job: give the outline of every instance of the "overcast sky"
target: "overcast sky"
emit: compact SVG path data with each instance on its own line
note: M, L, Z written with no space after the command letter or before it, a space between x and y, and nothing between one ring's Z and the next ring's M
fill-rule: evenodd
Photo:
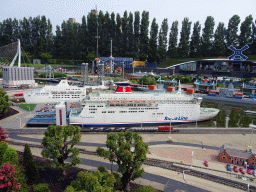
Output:
M219 22L224 22L226 28L227 27L229 19L236 14L240 16L241 22L244 21L245 17L251 14L254 20L256 19L256 0L180 0L106 0L32 0L0 0L0 21L9 18L21 19L24 17L35 17L39 15L45 15L47 19L50 19L53 25L53 31L55 31L57 25L61 25L62 21L71 18L75 18L78 23L81 23L82 16L85 15L97 6L98 10L102 10L105 14L107 10L111 14L112 12L119 13L122 17L125 10L133 13L138 10L141 14L144 10L149 12L150 22L149 30L154 16L160 28L162 22L164 18L168 18L169 28L171 27L173 21L177 20L179 23L179 34L184 17L188 17L191 22L192 20L191 32L192 34L193 24L198 20L203 28L207 16L213 16L215 21L215 29ZM169 30L168 35L169 37Z

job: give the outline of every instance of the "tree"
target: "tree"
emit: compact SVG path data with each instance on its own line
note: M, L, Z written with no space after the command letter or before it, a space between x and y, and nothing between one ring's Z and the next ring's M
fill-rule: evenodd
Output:
M127 56L129 57L133 57L134 53L134 35L133 30L134 32L133 27L133 15L130 11L128 19L128 47Z
M5 141L1 141L0 144L0 165L4 164L2 163L3 157L5 152L8 147L8 145Z
M256 54L256 19L255 22L252 23L252 29L251 44L250 46L251 54L254 55Z
M86 172L82 171L77 174L77 180L71 182L71 185L67 187L65 191L67 192L72 191L86 191L99 192L97 191L106 192L111 192L115 191L114 186L114 185L116 181L113 174L104 172L104 173L97 171L95 173L91 172Z
M160 61L162 61L166 59L167 47L167 42L168 26L168 20L169 19L165 18L162 23L161 28L159 34L159 41L158 52L160 57Z
M80 127L76 126L69 125L65 126L56 126L50 125L44 133L44 137L42 141L42 146L43 144L44 148L42 152L42 156L53 160L51 166L55 168L57 166L63 170L63 174L66 175L65 169L71 166L69 165L74 166L80 163L80 158L78 157L79 153L79 149L75 148L74 145L79 143L81 138L80 129ZM71 165L70 163L66 163L65 165L64 161L68 158L71 158Z
M136 11L135 14L134 29L134 56L133 56L135 60L138 60L139 58L139 50L140 34L140 15L139 11Z
M214 18L212 16L208 16L206 19L205 24L205 26L202 33L202 51L203 49L202 54L204 56L212 56L212 40L214 32L214 24L215 26Z
M157 62L159 57L157 50L157 42L158 28L158 24L156 23L156 19L154 18L151 25L150 37L149 44L149 45L148 62L150 63Z
M15 149L8 147L5 151L3 156L2 163L6 163L8 162L13 165L18 165L19 161L17 151Z
M27 184L30 185L38 183L38 182L40 178L38 171L36 167L35 160L34 162L33 156L30 149L30 147L26 142L23 156L23 160L25 169L25 173L27 180Z
M148 35L149 19L149 12L145 11L143 11L142 16L141 22L140 39L140 59L141 61L145 61L147 60L148 50Z
M228 127L237 127L238 125L239 118L239 114L237 110L234 109L236 108L232 108L230 113L229 116Z
M9 98L5 91L2 89L0 89L0 116L3 116L9 109L11 105L10 101L9 103Z
M182 23L182 27L180 35L181 35L179 45L178 52L180 57L185 58L189 56L189 38L191 26L191 22L189 22L189 18L184 18L184 19Z
M214 57L215 56L224 56L226 51L225 40L226 28L225 30L224 23L220 22L218 25L214 35L213 50Z
M177 46L178 36L178 21L176 21L172 23L172 25L169 37L169 44L168 51L167 53L170 58L177 58L178 56Z
M241 48L246 45L247 45L251 42L252 28L253 19L252 15L250 15L245 18L245 21L242 22L240 28L239 43L239 47Z
M238 36L237 34L238 30L238 26L240 22L240 17L238 15L234 15L229 21L226 35L227 47L229 48L232 44L235 47L239 46L238 45Z
M144 143L141 136L137 133L133 133L130 131L126 131L128 132L118 134L114 133L108 133L107 138L106 145L109 150L104 149L99 147L97 149L97 154L101 157L103 157L115 162L119 166L118 171L121 175L122 188L125 192L130 190L129 183L137 178L142 177L144 173L144 169L141 167L147 158L146 155L148 151L148 144ZM132 149L132 145L134 142L134 149ZM113 159L114 156L114 161Z
M198 20L196 23L194 23L193 33L192 33L190 45L190 57L199 57L201 54L201 49L200 51L201 46L201 42L200 37L201 26Z
M157 192L157 190L153 188L153 187L149 185L150 186L142 186L135 190L135 192Z

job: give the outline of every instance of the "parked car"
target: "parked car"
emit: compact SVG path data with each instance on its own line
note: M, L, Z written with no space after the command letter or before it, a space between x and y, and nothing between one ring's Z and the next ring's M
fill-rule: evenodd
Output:
M204 163L207 168L209 165L207 160L205 160Z
M234 166L233 168L234 172L238 172L238 170L237 166Z
M253 171L255 178L256 176L256 170Z
M244 168L239 168L239 171L243 174L245 174Z
M247 169L247 173L251 175L252 175L252 170L251 169Z
M232 170L230 164L227 164L226 168L228 169L226 170L231 172Z

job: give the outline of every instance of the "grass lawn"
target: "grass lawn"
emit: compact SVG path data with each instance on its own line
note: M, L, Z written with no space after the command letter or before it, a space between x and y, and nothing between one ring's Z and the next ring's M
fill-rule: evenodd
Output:
M31 112L34 108L36 104L19 104L19 108L20 107L26 110L30 111L31 109ZM29 109L29 107L30 107L30 108Z

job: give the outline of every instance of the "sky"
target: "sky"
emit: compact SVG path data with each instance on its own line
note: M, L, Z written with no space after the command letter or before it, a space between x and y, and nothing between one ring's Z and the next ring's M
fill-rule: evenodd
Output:
M149 22L150 20L149 31L153 18L155 17L160 29L161 24L164 18L167 18L169 27L168 37L172 23L177 20L179 23L179 32L180 34L183 18L188 17L190 22L192 20L191 31L192 35L193 26L196 21L199 21L203 30L204 24L207 16L212 16L215 21L215 30L219 22L223 22L227 28L229 20L235 14L239 15L241 20L240 24L244 21L245 17L251 14L255 23L256 15L256 0L177 0L103 0L0 0L0 22L8 18L22 19L24 17L35 17L39 15L45 15L47 19L50 19L53 26L54 33L56 29L56 25L61 25L62 22L72 18L76 19L76 22L81 23L82 17L83 15L87 15L91 10L96 8L96 4L98 10L102 10L105 14L107 10L111 14L113 11L116 15L118 13L123 16L124 11L131 12L139 11L140 15L144 10L149 12Z

